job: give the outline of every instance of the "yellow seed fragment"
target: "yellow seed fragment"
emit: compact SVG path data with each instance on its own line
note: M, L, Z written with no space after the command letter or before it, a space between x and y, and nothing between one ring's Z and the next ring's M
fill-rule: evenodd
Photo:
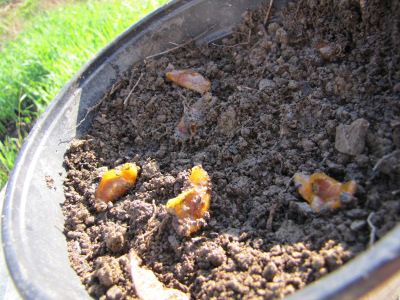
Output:
M319 212L326 210L340 208L341 204L350 202L356 189L356 184L354 180L352 180L344 184L339 182L332 178L324 174L319 173L315 173L309 176L297 172L294 176L294 180L296 187L298 187L299 192L304 199L309 202L314 211Z
M200 166L196 166L192 168L190 178L189 177L190 186L178 196L169 200L166 205L166 208L168 212L174 215L173 225L178 234L188 236L192 233L200 229L206 222L205 218L207 218L209 214L208 212L210 203L211 193L211 181L206 171Z

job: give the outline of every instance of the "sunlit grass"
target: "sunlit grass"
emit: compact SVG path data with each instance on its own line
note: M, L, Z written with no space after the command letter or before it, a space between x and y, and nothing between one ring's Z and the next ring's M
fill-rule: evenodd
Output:
M25 30L16 37L2 45L0 66L0 137L7 135L11 127L15 128L22 124L29 128L59 91L80 67L117 35L150 12L161 6L166 0L118 1L114 0L89 0L64 3L56 8L33 16ZM3 186L12 167L21 141L16 142L13 138L4 138L0 146L0 187ZM23 5L33 5L34 0L29 0ZM3 4L8 1L1 0Z
M6 183L8 178L7 178L12 169L17 156L19 150L21 146L21 142L22 140L18 138L11 138L7 136L4 141L4 143L0 141L0 167L1 165L0 173L0 177L1 187Z

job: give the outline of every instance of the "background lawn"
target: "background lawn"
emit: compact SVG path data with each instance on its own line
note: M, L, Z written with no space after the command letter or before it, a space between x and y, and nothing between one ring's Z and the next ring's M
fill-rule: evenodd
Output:
M28 0L24 1L10 0L0 0L0 152L0 188L4 186L7 180L21 146L30 129L48 104L79 68L109 42L125 29L169 0L63 0Z

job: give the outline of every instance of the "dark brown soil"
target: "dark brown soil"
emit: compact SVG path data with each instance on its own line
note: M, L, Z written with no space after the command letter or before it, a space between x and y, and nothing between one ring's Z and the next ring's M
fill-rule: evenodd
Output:
M133 248L143 262L143 267L152 270L165 286L181 290L196 299L223 298L279 298L305 286L341 266L393 228L400 219L400 53L400 1L319 1L309 0L290 5L283 10L281 19L263 24L268 5L262 6L258 12L244 12L244 22L237 27L232 39L223 40L222 45L208 44L197 48L189 45L155 60L149 60L138 65L109 91L99 107L88 135L73 142L66 156L68 175L65 181L66 200L63 207L71 264L92 296L96 298L124 299L136 297L127 262L127 254ZM172 217L165 210L166 202L180 193L189 169L200 163L212 179L212 195L208 225L189 237L179 236L171 225ZM291 179L296 172L324 173L340 181L356 180L358 187L354 201L334 211L316 214L299 194ZM141 169L136 183L128 193L113 203L105 212L99 213L93 207L94 193L103 172L125 162L136 162ZM171 69L189 69L201 73L212 82L211 96L184 89L166 80L164 74ZM339 125L349 125L357 119L365 119L369 124L366 136L337 137L336 129ZM195 108L197 130L186 139L176 134L177 126L184 114L192 113ZM334 146L339 138L349 138L349 143L366 144L357 155L342 154ZM139 83L124 105L124 101L141 75ZM376 237L370 234L376 226Z

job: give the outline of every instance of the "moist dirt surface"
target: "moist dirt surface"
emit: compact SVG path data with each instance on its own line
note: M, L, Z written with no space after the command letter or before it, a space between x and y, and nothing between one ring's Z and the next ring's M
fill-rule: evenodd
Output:
M225 298L278 298L292 293L338 268L386 234L400 220L400 43L400 1L310 1L289 4L277 17L265 21L269 2L255 12L243 12L243 23L235 28L233 36L219 44L187 45L158 58L153 58L139 64L108 91L96 111L90 131L78 140L73 141L65 156L66 169L64 215L71 264L92 297L103 299L128 299L137 297L130 274L129 251L135 251L141 260L141 267L152 271L164 286L182 291L194 299ZM188 237L179 235L172 225L173 217L165 209L166 202L179 194L186 183L190 169L201 164L211 177L212 193L208 224ZM296 172L326 174L342 182L356 180L357 190L352 201L335 210L315 214L294 185L292 178ZM94 208L96 189L104 172L126 162L134 162L141 168L135 185L100 213ZM187 69L202 73L213 85L205 95L180 87L165 78L165 73L174 69ZM184 116L186 128L177 127Z

